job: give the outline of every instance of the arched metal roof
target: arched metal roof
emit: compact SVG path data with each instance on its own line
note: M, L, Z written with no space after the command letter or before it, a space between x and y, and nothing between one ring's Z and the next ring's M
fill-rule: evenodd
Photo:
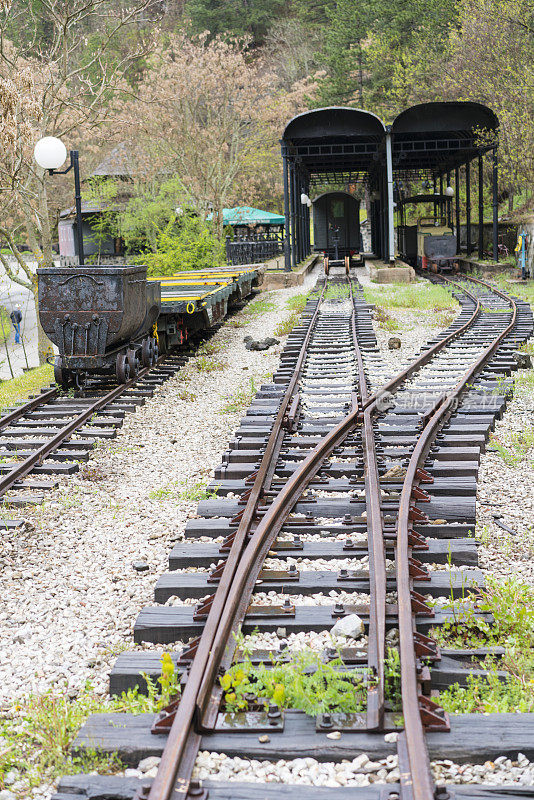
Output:
M282 140L282 147L287 157L292 161L298 162L313 183L348 183L355 182L376 167L379 149L384 138L385 130L383 123L376 115L366 111L349 107L331 107L317 109L299 114L286 125Z
M331 191L324 192L316 196L311 202L314 203L327 195L343 195L353 199L357 202L360 202L359 198L356 197L352 194L348 192L341 190L337 190L335 189Z
M422 104L411 107L399 114L391 126L393 137L393 170L428 170L441 173L465 163L491 147L493 143L484 141L480 134L484 131L495 133L499 125L497 117L491 109L478 102L435 102Z
M468 131L475 129L497 130L499 124L497 116L489 107L473 102L448 101L426 103L413 106L400 113L395 119L392 125L392 134L420 134Z
M286 127L282 138L285 140L300 141L321 139L326 140L352 139L358 137L373 137L382 138L385 131L384 125L378 116L370 112L350 107L337 107L320 108L301 113L290 120Z

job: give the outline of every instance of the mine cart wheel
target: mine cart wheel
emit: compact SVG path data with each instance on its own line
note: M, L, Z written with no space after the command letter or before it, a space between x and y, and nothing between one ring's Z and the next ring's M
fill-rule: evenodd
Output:
M135 350L129 349L127 352L127 359L129 367L130 380L136 377L139 371L140 363Z
M159 349L158 342L154 339L152 339L153 347L152 349L153 355L152 365L155 365L159 357Z
M71 379L72 377L70 372L62 367L62 362L60 358L56 358L54 364L54 379L55 383L63 389L68 389L71 383Z
M141 356L141 360L143 367L147 368L153 365L153 339L149 338L145 338L142 343Z
M120 352L117 357L116 366L116 373L117 379L119 383L127 383L130 378L130 366L127 359L126 354Z

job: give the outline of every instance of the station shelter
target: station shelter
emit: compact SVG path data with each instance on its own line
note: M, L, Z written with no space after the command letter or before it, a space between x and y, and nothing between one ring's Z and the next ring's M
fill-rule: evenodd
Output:
M455 197L447 206L455 232L458 256L464 250L468 257L474 250L475 233L479 259L484 255L484 159L490 158L492 209L492 241L493 259L498 260L498 185L497 142L498 120L491 108L474 102L436 102L417 105L401 112L389 126L369 111L347 107L335 107L316 109L296 116L286 126L281 141L283 165L285 217L289 221L285 233L285 269L291 269L311 252L310 229L310 193L340 188L362 196L364 189L368 197L372 253L391 264L395 259L395 209L404 196L407 186L420 185L436 195ZM473 161L478 172L478 188L476 229L473 222L472 193L471 184Z

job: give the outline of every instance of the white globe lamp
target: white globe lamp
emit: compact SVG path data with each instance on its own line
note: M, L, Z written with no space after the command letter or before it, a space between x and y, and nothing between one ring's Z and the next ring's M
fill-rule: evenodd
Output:
M44 169L59 169L65 162L67 155L66 147L60 139L52 136L48 136L39 140L35 146L34 151L34 156L38 165Z
M452 197L454 194L454 188L449 185L448 185L445 190L445 194L450 197Z
M302 192L300 197L302 206L303 205L306 205L309 199L306 193Z

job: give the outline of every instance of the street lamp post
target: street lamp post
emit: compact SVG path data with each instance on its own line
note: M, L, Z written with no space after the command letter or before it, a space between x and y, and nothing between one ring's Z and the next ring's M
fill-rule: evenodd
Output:
M79 155L77 150L70 150L70 165L64 170L58 169L64 164L67 154L66 148L61 140L55 137L49 136L39 140L34 149L34 156L38 165L48 170L49 174L65 174L74 169L75 197L76 219L79 265L84 266L83 231L82 227L81 194L79 167Z

